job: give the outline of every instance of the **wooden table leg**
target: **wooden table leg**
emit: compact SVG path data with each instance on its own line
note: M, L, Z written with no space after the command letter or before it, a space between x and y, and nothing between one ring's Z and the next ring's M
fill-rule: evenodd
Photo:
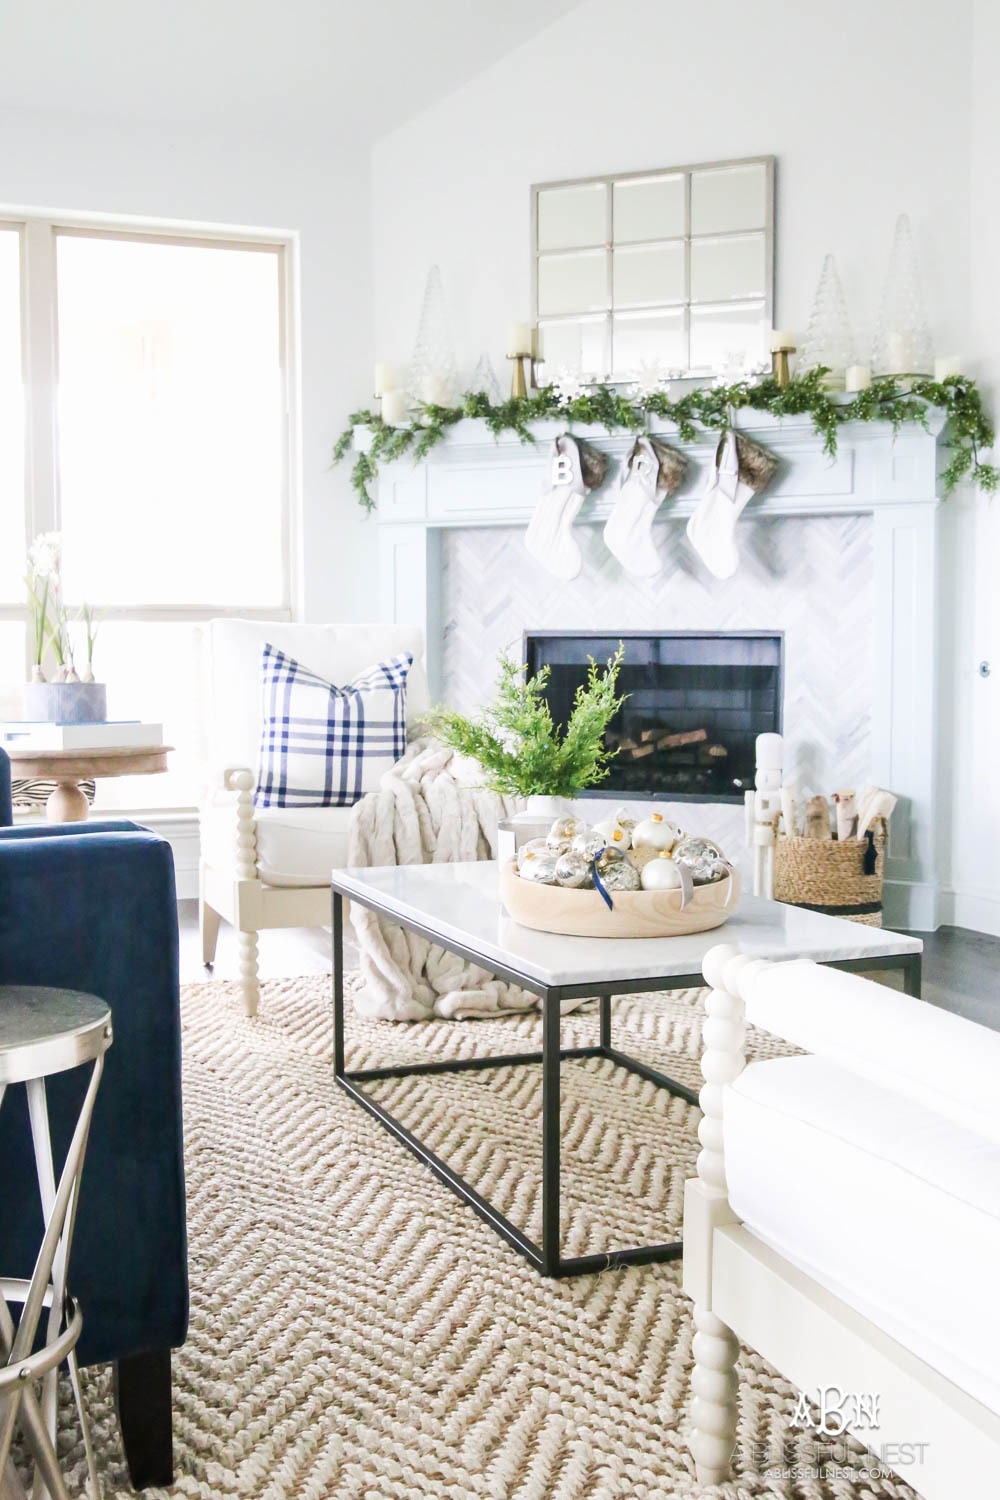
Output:
M46 803L47 820L56 823L86 821L89 813L89 805L86 797L76 780L63 780L57 782Z

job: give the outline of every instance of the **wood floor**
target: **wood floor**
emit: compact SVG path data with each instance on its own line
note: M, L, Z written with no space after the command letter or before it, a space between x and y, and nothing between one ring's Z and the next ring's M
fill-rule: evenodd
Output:
M916 934L924 939L923 996L927 1001L1000 1031L1000 939L959 928L943 928L933 934ZM263 979L295 976L310 973L330 972L330 930L318 929L276 929L260 933L260 972ZM212 976L201 964L196 901L188 900L179 902L181 937L181 978L184 983L199 983ZM232 930L222 924L214 973L217 978L235 978L235 944Z

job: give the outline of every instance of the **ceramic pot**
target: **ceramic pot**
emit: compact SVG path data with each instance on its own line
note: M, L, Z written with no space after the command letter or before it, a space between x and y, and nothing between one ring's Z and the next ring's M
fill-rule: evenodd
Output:
M566 798L538 794L534 794L524 799L524 807L511 818L503 820L498 824L498 858L502 864L513 859L517 850L532 839L546 836L556 818L568 815L572 810L572 803Z
M32 682L26 684L24 690L24 717L28 722L73 723L103 722L107 720L106 684L100 683L62 682Z

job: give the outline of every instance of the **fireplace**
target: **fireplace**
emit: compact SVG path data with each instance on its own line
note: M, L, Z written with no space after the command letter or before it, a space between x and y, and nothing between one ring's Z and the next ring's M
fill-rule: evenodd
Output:
M754 781L756 735L763 732L782 732L783 636L780 632L637 631L572 633L546 630L525 633L523 658L531 675L548 666L546 697L555 723L565 726L578 686L585 681L590 657L603 664L623 643L625 653L618 686L627 699L607 730L606 743L616 752L608 778L586 795L626 798L654 797L671 801L740 802Z

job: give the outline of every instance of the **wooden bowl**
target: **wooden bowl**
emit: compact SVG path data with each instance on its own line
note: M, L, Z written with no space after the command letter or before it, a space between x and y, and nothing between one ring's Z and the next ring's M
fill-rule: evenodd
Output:
M596 889L574 889L523 880L516 872L512 861L500 867L500 897L509 915L520 924L536 930L583 937L634 938L670 937L709 930L725 923L737 910L741 892L740 876L736 871L711 884L695 887L691 902L681 910L681 889L612 893L613 909L609 909Z

